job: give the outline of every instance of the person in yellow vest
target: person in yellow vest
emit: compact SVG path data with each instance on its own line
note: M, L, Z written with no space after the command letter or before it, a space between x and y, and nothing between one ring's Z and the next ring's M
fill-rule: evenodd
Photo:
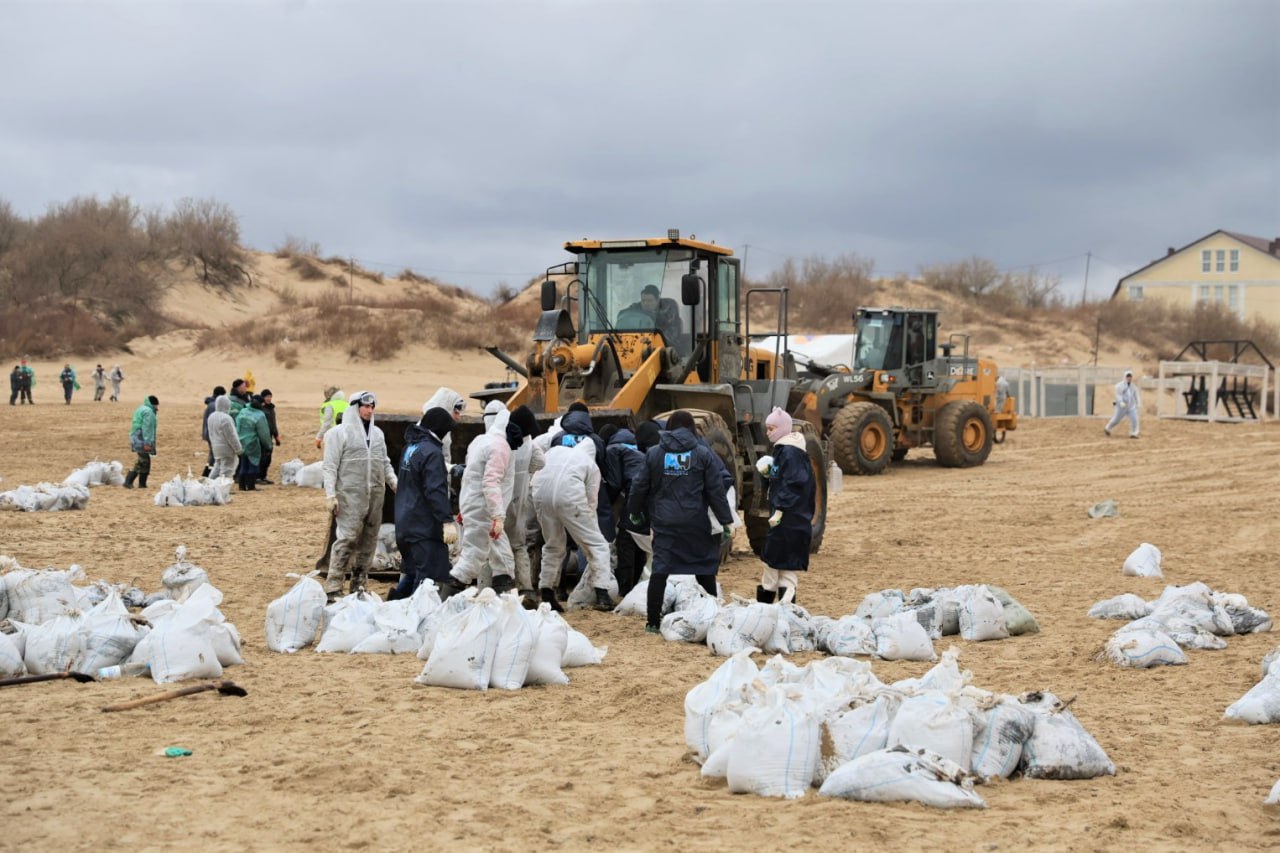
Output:
M244 381L247 391L250 395L256 391L256 382L251 370L246 370L244 374Z
M341 389L331 386L325 389L325 402L321 408L321 416L320 429L316 435L315 442L317 448L322 447L325 434L341 423L343 413L349 406Z

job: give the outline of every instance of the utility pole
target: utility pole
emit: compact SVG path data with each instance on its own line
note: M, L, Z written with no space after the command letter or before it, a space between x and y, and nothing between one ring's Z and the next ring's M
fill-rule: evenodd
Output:
M1091 251L1086 253L1086 266L1084 278L1084 282L1082 296L1082 307L1087 303L1087 290L1090 264L1091 260Z
M354 259L353 256L349 258L349 304L353 304L354 298Z

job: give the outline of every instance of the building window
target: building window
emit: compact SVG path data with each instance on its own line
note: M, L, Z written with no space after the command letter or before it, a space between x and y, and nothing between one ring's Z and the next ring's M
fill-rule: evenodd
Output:
M1227 289L1228 299L1228 307L1234 312L1238 311L1238 285L1229 285Z
M1216 272L1223 272L1225 269L1225 250L1220 249L1216 251Z
M1207 250L1202 250L1201 257L1202 255L1202 272L1206 273L1211 271L1211 251L1206 249Z
M1210 286L1206 284L1199 285L1199 296L1198 301L1202 303L1208 302L1210 297Z
M1239 249L1232 249L1230 252L1230 272L1238 272L1239 266Z
M1224 300L1224 285L1219 284L1214 286L1214 302L1217 304L1222 304Z
M1128 288L1128 295L1129 301L1143 301L1143 285L1130 285Z

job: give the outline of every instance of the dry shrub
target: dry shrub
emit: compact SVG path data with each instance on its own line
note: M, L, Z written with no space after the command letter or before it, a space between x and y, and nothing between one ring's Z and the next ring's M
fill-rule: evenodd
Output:
M321 248L319 244L294 235L286 235L284 242L276 248L275 253L276 258L284 259L301 256L315 258L321 255Z
M294 369L300 364L300 352L298 346L291 341L285 341L276 346L274 354L277 361L287 369Z
M874 267L873 260L853 254L847 254L830 261L818 256L811 256L797 264L790 259L769 275L766 281L768 287L788 287L788 317L791 327L816 332L848 331L853 311L864 302L872 288L871 272Z
M1280 352L1280 327L1258 319L1243 321L1222 304L1202 303L1191 309L1158 300L1136 302L1113 300L1097 306L1088 306L1079 310L1077 318L1088 328L1094 327L1091 314L1100 321L1100 335L1107 340L1132 340L1161 359L1173 359L1189 342L1197 340L1251 340L1274 364ZM1228 347L1219 357L1229 360L1231 353Z
M0 311L0 348L8 352L22 353L37 358L49 358L71 353L88 355L120 348L128 338L120 328L112 328L101 318L78 306L50 301Z
M313 281L325 278L327 273L316 261L313 257L305 255L290 255L288 267L305 281Z
M409 268L405 268L397 276L400 280L413 283L426 284L436 284L433 280L429 278L418 274Z

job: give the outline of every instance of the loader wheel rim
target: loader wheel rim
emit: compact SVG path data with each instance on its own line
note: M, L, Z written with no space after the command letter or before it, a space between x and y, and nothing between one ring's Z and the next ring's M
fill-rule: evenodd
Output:
M867 425L861 432L859 438L859 449L864 458L871 459L880 459L885 453L888 446L888 437L880 425L872 423Z
M961 434L961 442L966 451L976 454L982 450L986 442L987 432L984 424L977 418L970 418L964 423Z

